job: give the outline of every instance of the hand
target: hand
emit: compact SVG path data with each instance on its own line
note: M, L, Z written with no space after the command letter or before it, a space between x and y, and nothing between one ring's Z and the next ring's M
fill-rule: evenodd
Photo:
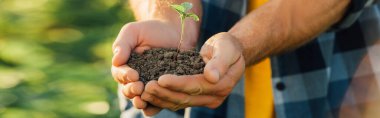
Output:
M204 71L205 74L180 76L170 75L164 75L160 77L158 81L151 81L145 86L145 90L141 96L142 99L156 106L163 108L167 108L174 111L180 109L193 106L203 106L211 108L215 108L219 106L230 93L242 76L245 66L244 57L243 59L241 46L234 37L227 33L219 33L210 38L202 48L200 52L206 64Z
M124 85L123 89L123 93L127 98L132 99L132 102L137 109L143 109L145 115L151 116L159 112L162 109L157 107L152 106L148 106L146 102L141 99L140 96L144 89L143 83L139 81L139 76L136 70L132 69L127 65L125 65L132 51L139 53L141 53L145 50L152 48L176 48L179 42L180 36L179 27L169 24L171 23L155 20L149 20L143 21L130 23L126 24L121 30L118 36L113 45L113 49L114 55L112 61L112 74L115 80L116 81ZM187 49L194 47L198 33L193 30L189 29L187 33L186 33L182 48Z

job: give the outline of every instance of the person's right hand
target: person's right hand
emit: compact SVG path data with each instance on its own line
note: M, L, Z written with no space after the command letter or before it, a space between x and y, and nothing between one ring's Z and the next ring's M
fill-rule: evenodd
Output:
M147 83L144 91L141 96L142 99L156 106L169 109L174 111L188 107L200 106L202 107L215 108L221 105L223 102L231 92L241 78L245 68L245 63L242 51L241 43L232 35L226 32L216 34L208 39L202 47L200 53L206 63L203 74L191 75L183 75L179 76L170 74L163 75L156 81L154 80Z
M129 67L126 63L132 51L139 53L141 53L145 50L153 48L177 48L180 38L180 27L175 26L170 23L157 20L145 20L147 21L132 22L125 25L121 30L118 36L113 45L113 51L114 55L112 61L112 69L111 69L114 80L123 85L123 93L127 98L132 99L132 102L137 109L143 109L144 115L150 116L158 113L162 109L154 106L147 105L147 102L143 101L140 96L144 89L144 85L139 79L139 75L137 71ZM182 49L186 50L194 47L198 36L197 26L189 23L187 23L187 31L184 36L184 40L182 45Z

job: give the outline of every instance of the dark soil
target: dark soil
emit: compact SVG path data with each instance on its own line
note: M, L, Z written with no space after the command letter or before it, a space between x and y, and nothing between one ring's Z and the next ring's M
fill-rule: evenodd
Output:
M203 73L203 69L205 65L203 61L201 56L196 52L192 50L188 51L184 51L180 52L177 57L177 49L156 48L156 49L147 50L142 54L132 53L127 63L127 65L136 70L139 74L139 78L145 85L149 81L153 80L157 80L162 75L166 74L185 75L191 75Z

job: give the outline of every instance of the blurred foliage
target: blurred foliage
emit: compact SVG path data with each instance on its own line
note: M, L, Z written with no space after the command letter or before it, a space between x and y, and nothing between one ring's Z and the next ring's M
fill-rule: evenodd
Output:
M118 117L119 113L116 92L116 84L110 75L111 47L113 41L123 24L133 20L133 16L129 10L126 0L0 0L0 118L65 118L76 117L74 118Z

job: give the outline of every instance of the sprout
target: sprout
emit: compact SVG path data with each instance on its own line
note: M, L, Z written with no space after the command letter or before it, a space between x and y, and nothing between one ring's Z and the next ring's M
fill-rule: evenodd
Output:
M172 8L178 12L180 16L181 22L181 29L180 40L177 50L178 53L179 51L180 50L183 39L183 35L185 27L185 26L184 22L186 18L191 18L195 21L199 21L199 17L195 14L193 13L189 13L189 10L193 7L192 3L186 2L184 2L179 5L175 4L171 5L171 9Z

